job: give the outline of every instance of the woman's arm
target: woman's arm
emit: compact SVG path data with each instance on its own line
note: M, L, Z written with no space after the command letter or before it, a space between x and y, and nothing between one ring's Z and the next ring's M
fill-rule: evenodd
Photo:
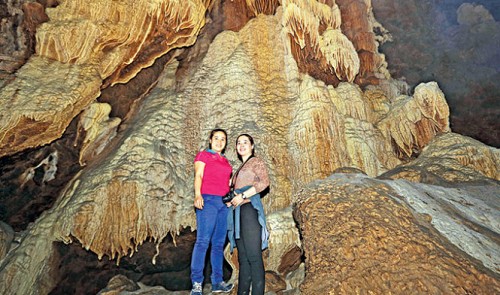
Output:
M254 186L251 187L245 191L241 193L242 198L243 196L244 195L246 199L248 199L252 196L256 194L257 194L257 192Z
M252 164L251 167L252 170L255 175L252 185L252 189L254 189L254 191L248 191L248 195L246 191L245 194L248 197L252 196L257 193L261 192L269 186L270 182L267 168L265 162L260 158L256 158Z
M203 174L205 166L205 163L200 161L196 161L194 165L195 170L194 181L194 191L195 195L194 202L194 206L198 209L203 209L204 203L201 193L201 187L203 178Z

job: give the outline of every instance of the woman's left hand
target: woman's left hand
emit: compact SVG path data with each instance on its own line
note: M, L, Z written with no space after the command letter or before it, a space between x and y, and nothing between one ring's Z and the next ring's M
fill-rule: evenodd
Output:
M231 204L236 207L243 204L245 201L245 199L243 199L242 194L239 194L237 195L232 199Z

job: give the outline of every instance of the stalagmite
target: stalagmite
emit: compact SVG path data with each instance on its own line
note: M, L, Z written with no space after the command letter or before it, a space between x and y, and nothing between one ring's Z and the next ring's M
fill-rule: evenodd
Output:
M449 109L443 93L439 88L436 82L428 82L430 83L421 84L416 87L414 97L402 97L394 103L392 108L387 117L380 121L377 125L384 133L386 137L392 139L395 143L397 152L402 156L409 157L418 152L437 134L450 131L448 117L449 119Z

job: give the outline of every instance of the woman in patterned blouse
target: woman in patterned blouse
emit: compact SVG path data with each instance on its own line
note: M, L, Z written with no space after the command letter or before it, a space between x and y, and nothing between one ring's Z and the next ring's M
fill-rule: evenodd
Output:
M262 254L263 248L267 247L267 240L269 235L266 228L265 217L260 194L265 189L269 186L269 178L267 168L265 162L260 158L254 156L254 140L250 135L246 134L238 135L236 146L238 157L242 162L240 168L235 174L233 181L236 195L231 202L235 209L233 217L235 225L229 236L230 242L235 240L238 251L238 257L240 269L238 283L238 294L249 294L250 286L252 291L252 295L264 294L265 284L265 275Z

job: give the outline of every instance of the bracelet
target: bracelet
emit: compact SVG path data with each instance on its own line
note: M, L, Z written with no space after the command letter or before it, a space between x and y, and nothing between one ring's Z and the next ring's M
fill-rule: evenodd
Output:
M240 193L242 194L242 198L245 199L247 198L244 192Z

